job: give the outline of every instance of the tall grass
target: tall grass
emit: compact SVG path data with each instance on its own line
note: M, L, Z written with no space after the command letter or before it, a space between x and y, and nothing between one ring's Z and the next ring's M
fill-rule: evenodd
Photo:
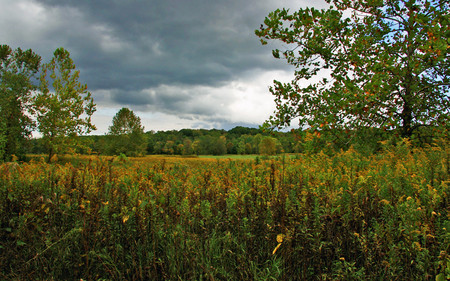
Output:
M444 280L450 277L449 167L450 149L446 142L424 149L414 149L407 141L395 146L387 146L379 155L363 156L352 149L329 156L322 153L288 158L249 161L189 158L95 158L82 162L50 165L39 161L18 165L4 164L0 166L0 279L14 280L320 280Z

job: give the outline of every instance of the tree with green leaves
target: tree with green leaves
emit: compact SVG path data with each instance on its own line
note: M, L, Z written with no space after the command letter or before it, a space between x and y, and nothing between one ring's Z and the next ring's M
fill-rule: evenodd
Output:
M29 114L31 96L33 91L37 89L35 77L39 70L41 57L31 50L24 51L19 48L13 51L8 45L0 45L0 160L10 160L13 154L21 158L24 156L25 152L24 146L31 133L34 124Z
M283 127L298 119L301 128L309 128L315 131L339 129L349 132L362 127L372 127L390 130L397 130L402 137L410 137L418 128L444 126L449 123L450 103L449 97L450 49L450 22L449 2L442 0L326 0L331 6L325 10L307 8L291 13L288 9L277 10L269 14L260 29L254 32L261 38L262 44L267 44L267 40L276 40L293 47L281 51L277 49L273 50L274 57L284 59L296 68L294 81L287 83L274 81L274 85L269 91L275 96L276 108L275 114L264 124L269 127Z
M277 141L275 138L268 136L264 136L266 137L262 138L259 144L259 153L265 155L275 155L277 151Z
M91 93L87 90L87 85L78 82L80 73L70 56L69 52L63 48L59 48L55 50L54 55L50 62L44 65L40 77L40 88L34 99L34 107L38 124L38 130L42 135L42 139L48 153L48 161L50 162L55 154L68 153L74 152L76 148L82 146L80 135L87 134L96 129L91 122L91 117L96 109Z
M131 110L127 108L121 108L113 118L113 124L109 128L109 152L116 155L123 154L130 156L142 156L146 154L147 142L147 138L144 133L144 128L141 124L141 119Z

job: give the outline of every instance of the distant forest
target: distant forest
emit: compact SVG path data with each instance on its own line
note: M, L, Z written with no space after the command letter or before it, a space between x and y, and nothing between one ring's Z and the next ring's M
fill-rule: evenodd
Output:
M238 126L230 130L209 129L186 129L155 132L151 131L145 132L146 144L146 152L139 154L188 155L203 155L248 154L271 155L282 153L316 153L322 151L332 153L341 149L346 150L351 146L358 151L366 153L375 153L380 150L383 141L395 142L400 137L393 132L372 128L364 128L357 131L349 132L326 131L314 132L295 130L286 132L272 131L266 131L261 129ZM113 142L110 135L81 136L84 141L84 147L76 152L83 154L114 155L109 149L110 143ZM435 133L422 131L421 134L413 137L414 144L423 145L432 142L434 137L438 137ZM45 149L40 139L32 139L27 152L34 154L45 154ZM132 151L124 151L125 156L135 156Z

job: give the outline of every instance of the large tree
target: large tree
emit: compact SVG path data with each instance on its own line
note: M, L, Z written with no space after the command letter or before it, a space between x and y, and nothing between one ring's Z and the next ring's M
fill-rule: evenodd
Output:
M144 133L144 128L141 124L141 119L131 110L127 108L121 108L113 118L113 124L109 128L109 152L113 154L120 154L122 153L128 156L140 156L145 155L147 146L147 139Z
M276 107L275 114L265 124L269 126L280 127L290 125L291 121L298 119L301 128L310 128L314 130L323 130L336 128L345 130L364 127L373 127L398 130L403 137L410 137L418 127L448 125L450 106L449 96L450 50L450 21L449 2L445 0L326 0L330 5L329 9L321 10L307 8L291 13L288 9L277 10L269 14L260 29L255 32L263 44L272 39L294 47L281 50L277 49L273 50L274 57L284 59L296 68L294 81L288 83L274 82L274 86L269 89L275 97Z
M35 76L40 67L41 57L31 50L24 51L19 48L13 51L8 45L0 45L0 159L5 160L9 160L12 155L23 156L25 152L24 145L31 132L33 126L33 122L27 112L29 111L31 94L37 88Z
M34 103L38 124L38 129L42 136L43 141L49 156L48 161L50 162L55 154L72 152L81 145L79 136L90 132L96 129L91 122L91 117L96 109L91 93L87 91L87 85L82 84L78 81L79 77L79 72L70 56L69 52L63 48L59 48L55 50L54 55L50 62L44 65L40 77L40 90L35 97Z

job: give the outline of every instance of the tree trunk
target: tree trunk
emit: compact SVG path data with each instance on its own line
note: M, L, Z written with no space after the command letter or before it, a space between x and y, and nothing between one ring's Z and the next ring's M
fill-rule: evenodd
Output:
M411 107L407 101L406 100L401 115L401 117L403 122L402 127L401 136L404 138L410 138L412 135L412 111Z
M405 74L403 84L405 90L403 98L403 109L401 115L402 122L401 135L404 138L410 138L412 135L413 109L413 91L412 87L413 79L413 59L410 58L414 56L416 49L414 42L416 42L414 38L415 34L414 21L409 20L409 24L405 26L407 34L406 40L405 44L407 45L406 57ZM413 17L415 11L412 7L408 7L409 12L408 13L409 17Z
M52 148L50 148L49 152L48 159L47 163L51 163L51 160L54 155L54 152Z

